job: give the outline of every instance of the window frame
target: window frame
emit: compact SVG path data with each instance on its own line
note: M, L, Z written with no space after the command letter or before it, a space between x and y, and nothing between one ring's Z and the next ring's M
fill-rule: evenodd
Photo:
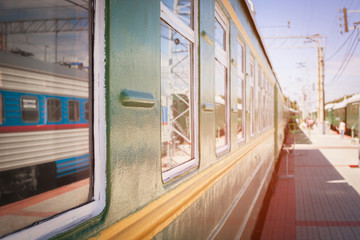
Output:
M220 6L216 1L215 4L215 21L217 21L225 31L225 42L224 44L225 50L219 46L216 42L214 42L215 48L215 65L217 61L225 67L225 76L226 74L225 83L225 92L226 96L225 103L225 145L216 147L216 156L219 157L230 150L230 91L230 71L229 56L230 56L229 52L230 44L229 45L230 37L230 25L229 20Z
M240 138L238 132L237 134L238 144L240 144L244 142L246 138L245 130L246 128L245 113L246 107L246 100L245 93L246 93L245 89L246 83L245 85L246 67L246 56L245 45L243 41L239 35L237 37L237 58L240 58L239 57L239 45L241 49L241 58L242 56L241 63L240 63L239 59L237 59L238 64L237 65L237 76L236 80L237 84L241 84L241 95L242 103L241 101L242 109L242 121L241 119L242 127L242 133ZM238 106L237 104L236 106L237 111L239 111ZM237 98L238 96L238 90L237 92Z
M160 22L162 21L189 41L193 45L190 48L189 55L191 63L190 66L190 84L191 100L190 104L191 112L190 116L192 119L192 125L191 123L192 130L190 134L193 149L191 150L193 154L193 158L179 165L165 171L161 171L162 182L165 184L193 169L199 166L199 137L199 133L198 94L198 86L199 82L198 71L198 39L198 19L197 15L198 11L198 5L197 1L191 0L193 5L192 14L193 19L191 24L192 26L187 25L181 20L160 0ZM161 86L160 91L161 93Z
M93 97L93 105L92 109L93 123L91 134L93 138L93 151L94 165L93 172L94 176L93 187L93 200L83 205L68 210L57 215L44 220L32 226L27 227L10 234L7 237L18 239L26 239L30 236L35 239L41 238L50 238L60 233L65 232L76 227L90 219L99 215L105 207L106 190L106 125L105 90L105 35L105 3L101 1L96 1L89 12L89 26L92 26L89 34L94 35L91 39L92 44L89 43L91 55L90 59L98 59L89 63L93 66L92 79L88 80L92 83ZM100 23L95 25L94 22Z

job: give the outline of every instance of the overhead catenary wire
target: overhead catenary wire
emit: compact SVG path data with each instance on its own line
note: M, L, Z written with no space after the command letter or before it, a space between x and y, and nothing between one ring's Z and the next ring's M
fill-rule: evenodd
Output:
M352 36L353 35L355 31L352 31L350 35L348 37L343 43L331 56L324 60L327 61L329 60L336 55L345 45Z
M338 71L332 80L326 84L329 86L333 85L336 81L337 82L345 70L349 63L355 51L358 44L358 42L356 42L356 36L355 40L351 46L350 46L346 55L340 66ZM357 37L359 35L358 33Z
M360 32L358 32L356 36L356 37L353 38L353 42L350 45L344 58L339 68L339 69L335 75L332 80L326 83L327 87L331 86L332 85L338 81L342 75L349 63L359 43L359 39L358 38L360 34Z

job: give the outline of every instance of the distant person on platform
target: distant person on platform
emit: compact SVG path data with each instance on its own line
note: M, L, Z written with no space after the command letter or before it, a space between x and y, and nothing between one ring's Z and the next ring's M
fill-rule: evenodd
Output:
M341 121L339 125L339 129L340 133L341 134L340 139L344 139L344 135L346 127L346 125L344 121Z

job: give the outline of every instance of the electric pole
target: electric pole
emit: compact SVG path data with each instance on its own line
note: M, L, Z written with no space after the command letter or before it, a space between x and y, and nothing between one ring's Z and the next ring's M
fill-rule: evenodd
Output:
M344 7L342 10L343 14L344 25L344 29L345 33L349 32L349 30L353 30L354 29L359 28L360 24L360 21L356 22L353 22L353 27L350 27L349 29L348 14L351 13L360 13L360 10L348 10L348 9ZM339 12L341 12L341 9L339 9ZM340 19L341 21L341 16ZM341 27L341 24L340 25Z
M320 131L323 133L325 132L324 125L325 116L324 111L324 101L325 97L324 88L324 50L326 37L315 34L316 35L300 36L265 36L264 39L274 39L271 43L270 48L316 48L317 52L317 68L318 90L318 97L317 120ZM281 44L277 46L273 44L276 42L276 40ZM311 43L315 43L315 45L311 45Z

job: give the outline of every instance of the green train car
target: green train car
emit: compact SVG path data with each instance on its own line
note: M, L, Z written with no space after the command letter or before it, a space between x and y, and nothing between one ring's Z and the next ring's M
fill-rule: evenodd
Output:
M353 96L347 100L346 111L346 122L347 134L349 134L351 136L352 133L354 136L358 136L359 130L359 122L360 114L359 116L360 102L360 96L359 94Z
M330 124L332 129L338 131L338 128L341 121L344 121L346 125L346 129L345 134L350 135L358 136L359 130L358 122L360 117L359 114L360 98L360 94L356 94L351 97L340 102L335 104L327 104L325 108L326 112L326 119Z
M284 97L256 25L254 14L247 0L132 0L58 1L17 0L0 6L0 50L11 57L0 59L0 174L10 171L25 172L5 181L16 190L31 184L36 189L29 195L18 197L11 190L0 191L0 237L10 239L250 239L252 234L284 140L284 130L292 112L285 106ZM40 190L40 181L52 187ZM66 70L75 73L71 75L62 74Z
M331 127L331 125L334 121L334 115L333 108L334 104L328 104L326 105L325 106L325 121L327 121L330 125Z

